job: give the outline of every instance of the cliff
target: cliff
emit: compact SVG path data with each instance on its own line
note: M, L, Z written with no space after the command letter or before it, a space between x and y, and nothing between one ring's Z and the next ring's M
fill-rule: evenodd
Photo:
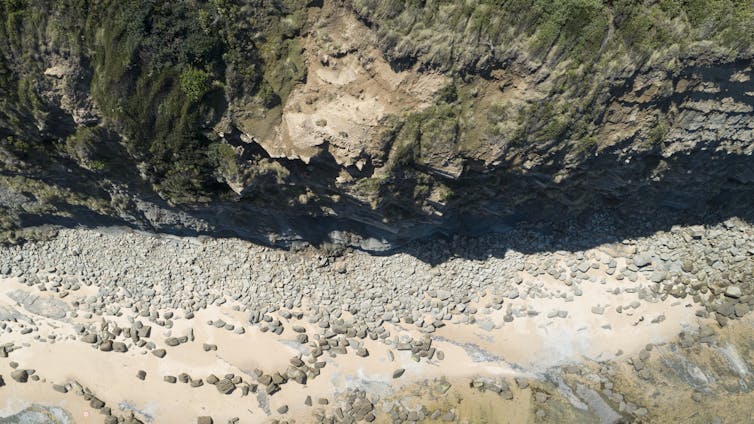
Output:
M307 1L87 1L3 0L0 10L0 223L10 241L23 235L17 228L40 224L122 224L171 232L211 233L277 241L340 242L378 251L427 234L497 230L519 221L558 227L575 225L611 227L611 237L656 230L683 221L720 221L732 215L751 218L754 194L754 83L752 76L754 6L745 1L642 1L550 0L405 2L373 0Z

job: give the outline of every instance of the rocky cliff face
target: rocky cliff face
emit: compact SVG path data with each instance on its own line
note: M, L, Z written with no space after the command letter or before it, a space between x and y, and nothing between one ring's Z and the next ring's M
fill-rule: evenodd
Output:
M121 223L170 231L211 232L277 240L339 241L377 250L436 231L485 230L523 220L569 225L603 213L623 222L671 224L681 219L716 220L732 215L751 216L754 182L754 83L752 79L751 4L717 1L703 14L694 1L679 7L663 0L639 5L582 0L513 2L501 8L485 1L415 5L369 0L310 2L124 2L117 5L15 0L3 2L0 120L0 202L5 230L36 223Z

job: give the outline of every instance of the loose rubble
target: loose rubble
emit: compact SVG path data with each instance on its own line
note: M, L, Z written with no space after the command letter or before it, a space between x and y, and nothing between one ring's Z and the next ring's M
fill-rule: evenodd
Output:
M4 384L45 384L60 396L82 396L90 409L107 411L105 422L146 422L153 418L104 392L95 394L79 383L44 376L50 369L15 359L21 352L35 352L35 346L58 344L79 355L103 355L129 362L130 385L168 390L193 390L214 405L230 405L242 398L252 399L253 420L371 422L382 415L395 422L430 420L451 422L464 417L455 407L428 409L390 398L406 390L417 390L443 403L454 393L475 396L497 396L500 402L525 402L519 393L531 392L532 420L545 420L573 413L561 403L570 396L604 419L641 419L653 415L654 405L626 401L626 395L614 391L616 373L649 383L656 377L655 366L669 346L719 348L718 332L748 317L754 303L754 227L734 219L712 227L676 227L646 238L609 243L582 250L564 250L565 241L528 229L518 229L505 235L447 241L438 239L419 246L425 258L450 257L436 264L405 253L381 257L344 249L336 257L310 247L284 252L233 239L179 238L115 229L62 229L54 239L0 249L0 335L0 373L11 377ZM558 348L557 332L567 333L571 344L581 331L576 322L607 342ZM747 379L752 368L751 358L723 348L722 353ZM350 378L349 388L333 397L323 379ZM502 378L481 372L491 364L509 369L517 378ZM535 253L524 253L504 247L508 239L525 240ZM525 342L517 334L533 325L544 330ZM706 391L697 388L687 399L703 405ZM635 341L621 339L617 332L642 329ZM189 421L214 422L208 415L196 414ZM180 366L193 361L204 364L195 369ZM245 422L243 417L227 416L228 421ZM449 251L462 252L464 257L447 256ZM207 410L216 417L228 412Z

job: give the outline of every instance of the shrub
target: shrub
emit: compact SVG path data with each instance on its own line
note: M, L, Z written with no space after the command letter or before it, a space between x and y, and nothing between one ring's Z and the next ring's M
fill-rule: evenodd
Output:
M451 81L451 82L436 92L435 97L440 101L446 103L455 103L458 99L458 95L456 86L455 81Z
M209 74L202 70L191 67L189 67L182 72L180 76L180 84L183 91L189 99L193 102L199 101L210 89L210 81Z
M225 143L213 143L208 148L208 155L210 160L223 176L237 176L239 169L236 154L232 146Z

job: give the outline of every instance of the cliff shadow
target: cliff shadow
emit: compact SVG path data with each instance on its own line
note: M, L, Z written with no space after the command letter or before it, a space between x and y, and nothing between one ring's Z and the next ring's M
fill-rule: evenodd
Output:
M569 177L558 183L553 182L549 175L537 172L476 177L462 183L459 190L471 191L490 180L500 181L493 195L465 206L463 197L458 198L455 210L436 231L438 247L427 240L407 244L397 250L413 255L428 263L440 263L451 257L482 259L491 256L502 256L508 248L525 253L562 250L571 251L585 250L602 244L649 236L660 231L669 231L673 226L714 225L735 218L754 224L754 156L725 153L706 149L664 157L656 153L628 163L615 152L597 156L585 162Z
M146 193L140 200L139 212L133 216L109 217L80 207L70 208L68 217L22 215L22 225L99 226L123 225L135 229L185 236L235 237L282 249L305 245L341 244L380 255L406 253L433 265L455 257L478 259L504 256L509 249L525 253L565 250L575 251L670 230L675 225L714 225L735 217L754 224L754 156L716 152L711 148L664 157L654 152L628 162L622 158L617 147L613 150L584 160L566 179L556 183L547 171L535 169L523 174L502 170L486 174L470 174L456 183L456 195L444 217L423 217L407 219L396 224L383 223L379 214L368 205L350 197L328 205L333 211L327 216L313 216L295 208L272 210L243 201L223 201L189 207L173 207L153 193Z

